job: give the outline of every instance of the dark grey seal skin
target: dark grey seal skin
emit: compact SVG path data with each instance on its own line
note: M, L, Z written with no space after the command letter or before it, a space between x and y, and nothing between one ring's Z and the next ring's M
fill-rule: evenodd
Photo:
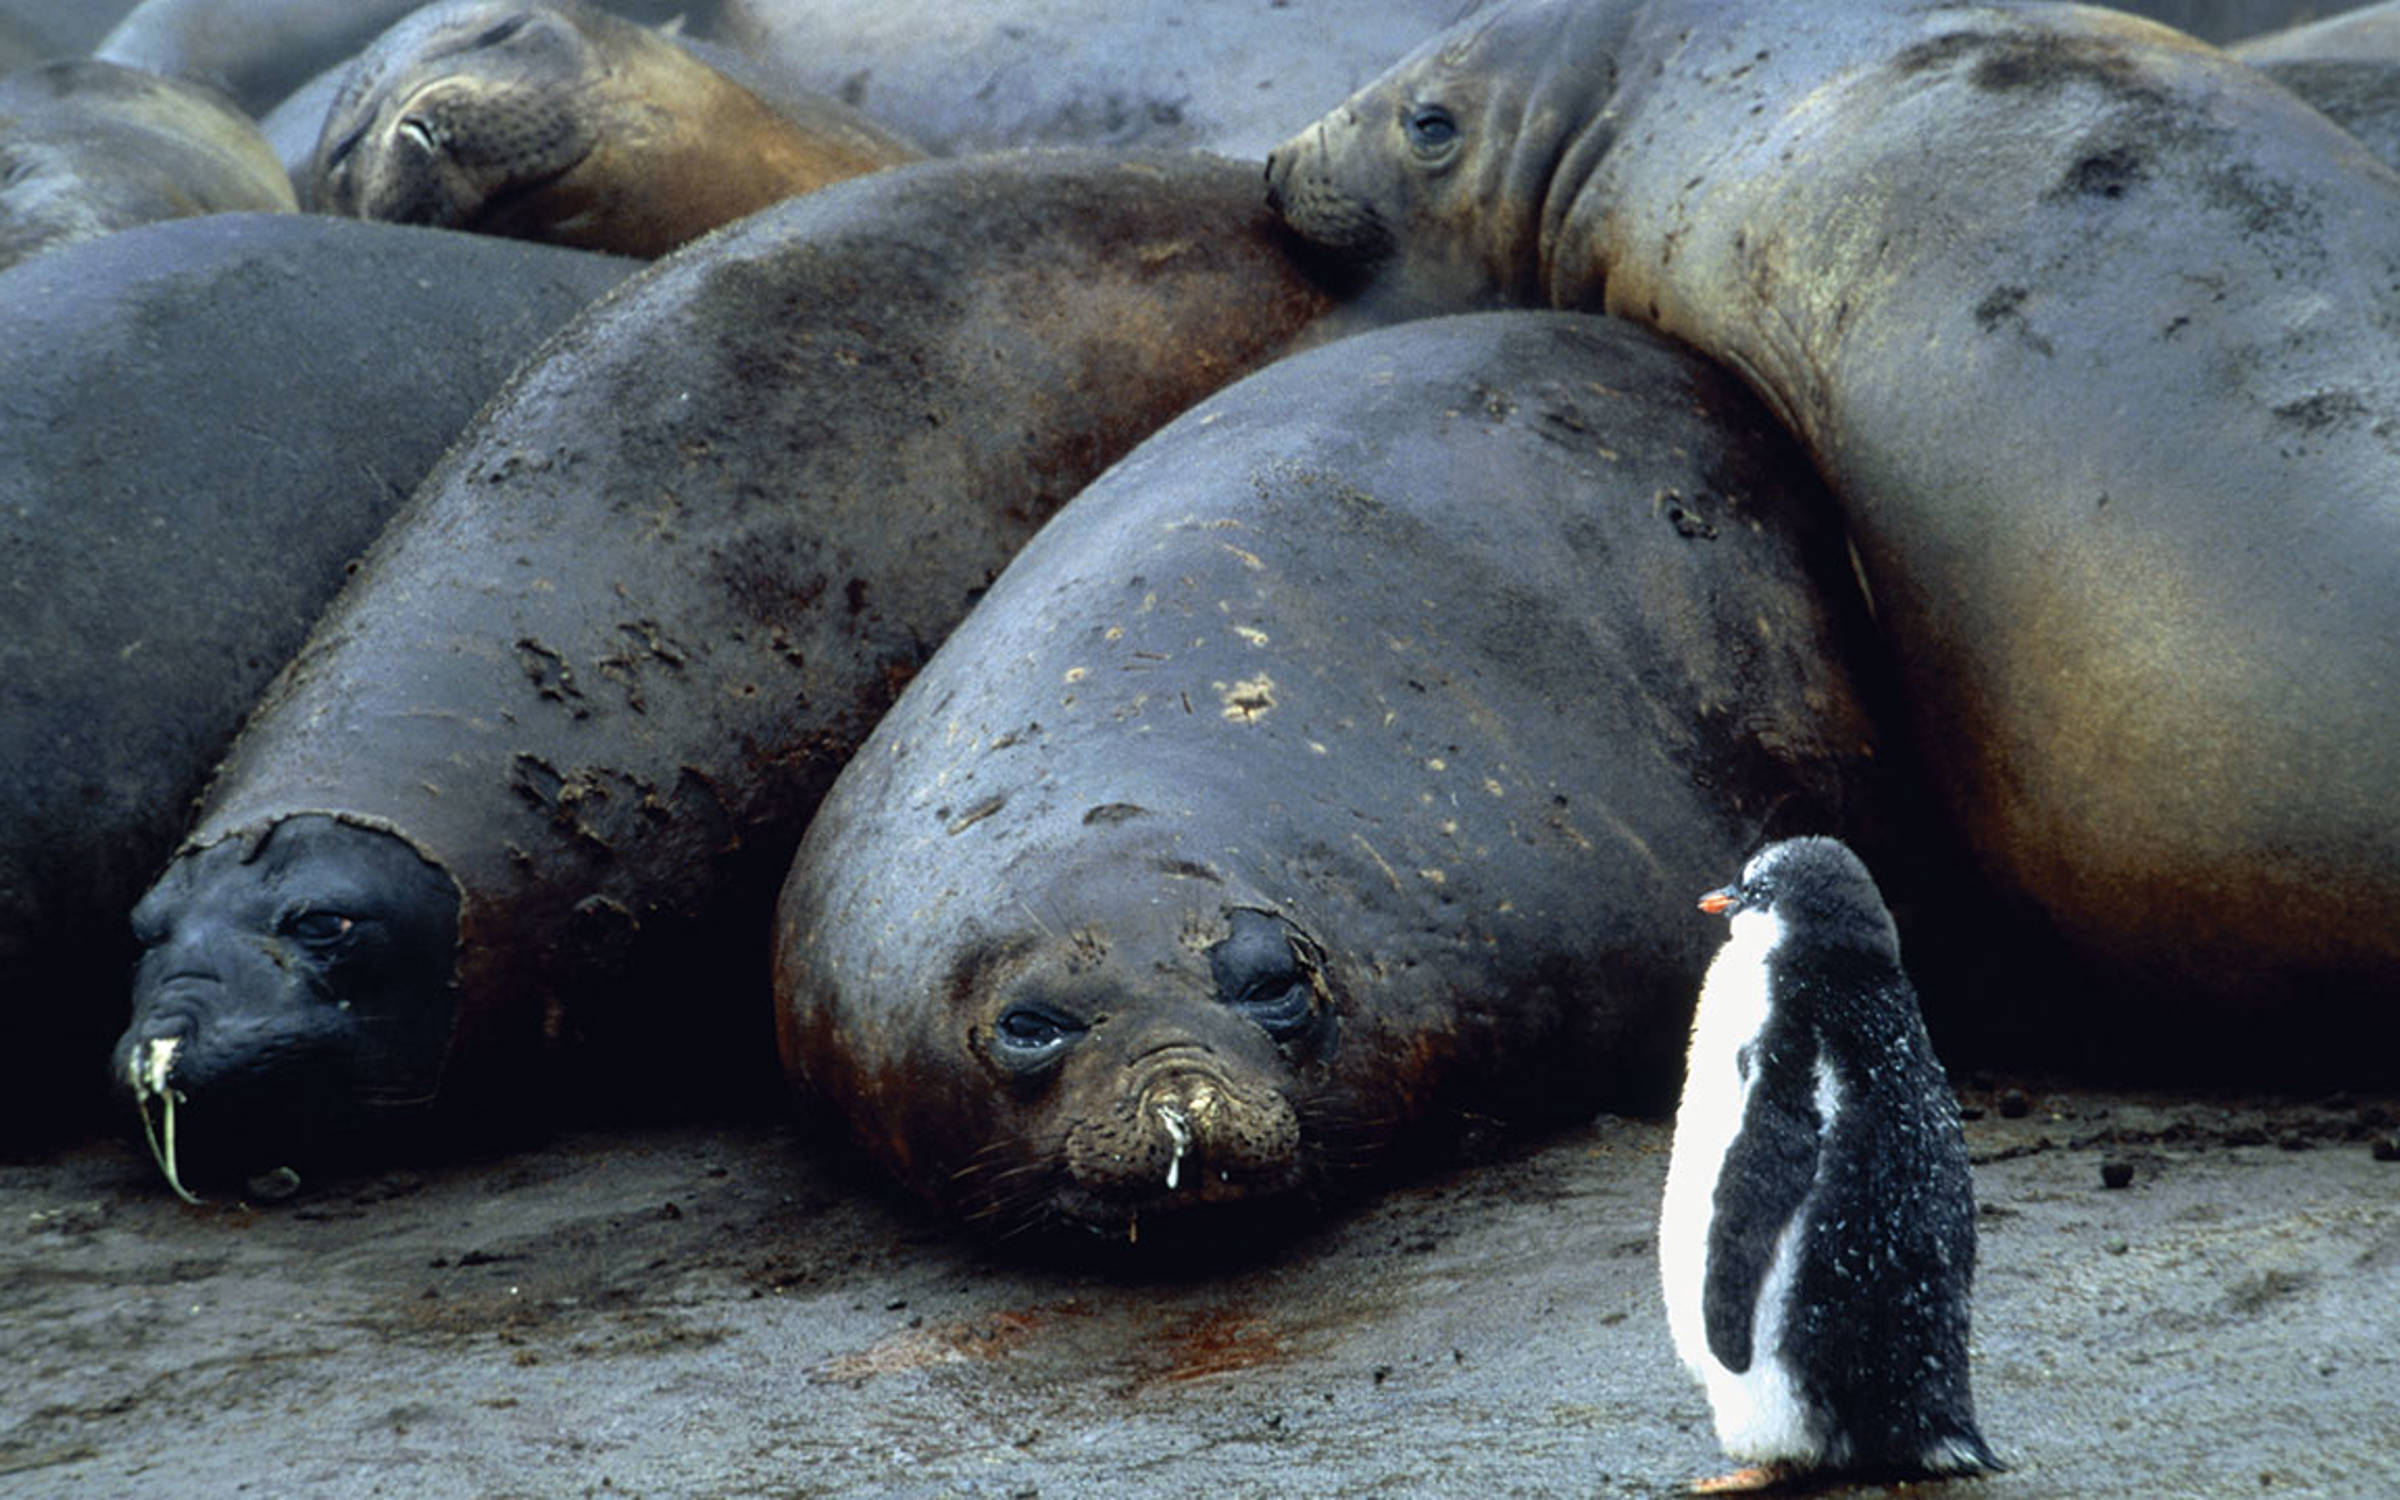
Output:
M1293 5L1254 0L887 0L868 6L848 0L727 0L715 21L692 28L800 87L837 96L939 154L1025 146L1182 148L1253 158L1379 72L1433 30L1457 19L1475 0L1303 0Z
M208 213L297 210L289 178L254 123L210 89L105 63L77 60L38 65L0 78L0 270L56 246L90 240L138 224Z
M856 175L923 158L923 151L830 97L784 97L773 105L656 32L576 0L450 0L417 11L380 36L358 59L325 116L309 169L307 197L319 211L493 233L643 257L655 256L778 200Z
M1842 502L1935 775L2002 904L2028 906L2076 957L2089 984L2000 991L1990 1001L2116 1065L2389 1076L2400 1046L2400 735L2400 446L2400 182L2321 116L2226 54L2114 12L2050 6L1853 5L1797 25L1786 7L1695 0L1534 0L1445 35L1274 154L1269 180L1294 227L1418 308L1502 301L1612 310L1655 325L1741 373L1800 437Z
M984 1234L1082 1230L1147 1247L1201 1243L1309 1215L1396 1165L1421 1164L1469 1125L1533 1126L1672 1099L1676 1048L1713 946L1687 919L1690 899L1773 833L1842 828L1876 842L1884 804L1875 730L1851 666L1874 647L1827 496L1766 412L1725 376L1638 326L1578 315L1520 313L1424 322L1355 336L1289 359L1196 406L1093 484L1027 547L879 725L818 813L784 886L777 924L777 1016L786 1071L909 1189Z
M390 514L521 357L637 263L432 231L283 214L231 214L163 222L52 252L0 274L0 990L15 999L0 1114L11 1136L49 1121L86 1124L103 1098L110 1040L125 1023L124 976L135 955L125 915L173 851L211 768L249 709Z
M380 1141L414 1150L548 1113L559 1083L583 1111L722 1103L773 1079L765 937L774 891L821 792L891 699L1019 544L1084 482L1170 416L1280 349L1326 302L1287 262L1249 166L1195 158L1064 153L912 165L785 202L667 260L569 326L489 407L392 526L244 728L186 843L142 915L152 943L115 1065L136 1098L174 1110L193 1178L339 1158ZM428 932L441 981L363 999L305 944L361 912L331 896L276 905L214 890L274 879L329 892L345 880L379 894L384 927ZM319 1011L342 1010L349 1057L335 1064L321 1034L286 1068L261 1017L289 1014L286 994L243 973L154 957L183 947L188 924L220 911L250 912L248 938L310 969ZM309 818L312 868L269 871L220 847L278 848L284 826ZM441 874L436 883L355 876L356 861L413 870L398 847ZM371 1098L327 1089L340 1076L373 1077Z

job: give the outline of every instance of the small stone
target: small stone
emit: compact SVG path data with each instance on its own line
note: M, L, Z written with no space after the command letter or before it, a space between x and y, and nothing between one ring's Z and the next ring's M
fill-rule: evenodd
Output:
M2135 1171L2132 1162L2122 1159L2113 1158L2101 1162L2100 1173L2102 1184L2105 1188L2114 1190L2128 1187L2134 1179Z
M2400 1161L2400 1131L2382 1133L2375 1139L2372 1146L2373 1159L2386 1162Z
M2022 1088L2011 1086L2000 1093L1997 1100L1999 1112L2003 1118L2012 1119L2024 1118L2030 1114L2032 1106L2031 1098Z
M2113 1256L2121 1256L2129 1253L2130 1245L2125 1239L2117 1238L2107 1242L2104 1247L2105 1252Z
M288 1167L278 1167L249 1178L245 1184L245 1192L251 1198L263 1203L272 1203L288 1200L299 1192L302 1183L299 1175Z

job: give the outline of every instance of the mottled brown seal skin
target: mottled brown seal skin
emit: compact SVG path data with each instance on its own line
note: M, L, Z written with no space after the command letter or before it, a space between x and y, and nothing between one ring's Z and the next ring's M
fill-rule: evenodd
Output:
M180 856L141 915L156 963L146 961L116 1065L127 1087L169 1039L185 1148L233 1173L286 1163L306 1131L211 1133L208 1119L301 1119L374 1121L326 1133L438 1144L447 1124L544 1114L571 1081L574 1109L674 1107L775 1090L765 943L774 894L816 800L892 698L1027 536L1099 470L1176 412L1280 350L1326 303L1287 262L1250 167L1205 159L1063 153L905 166L784 203L652 268L569 325L497 398L416 493L242 730ZM305 1053L259 1017L294 1013L290 992L205 957L240 923L353 1023L344 1075L315 1064L338 1043L311 1029ZM360 996L345 948L399 928L430 936L448 982ZM397 842L456 889L457 917L444 932L439 884L395 880ZM281 830L299 821L312 858L285 857ZM342 1075L376 1079L372 1098L343 1097Z
M2073 7L1871 4L1811 16L1768 5L1532 0L1445 35L1274 154L1269 180L1292 225L1421 307L1499 299L1618 311L1674 334L1744 375L1801 438L1841 499L1950 810L2003 898L2031 903L2098 976L2067 1016L2112 1062L2145 1067L2206 1059L2255 1074L2274 1056L2321 1073L2387 1073L2400 952L2400 591L2400 182L2292 96L2221 53L2121 14Z
M297 208L290 180L253 122L211 89L102 62L66 61L34 66L0 78L0 269L51 247L92 239L138 224L209 213L238 211L291 212Z
M1367 332L1288 359L1195 407L1088 488L1029 545L888 714L820 809L784 886L777 928L777 1014L786 1069L908 1187L984 1234L1086 1231L1150 1248L1213 1242L1307 1215L1392 1169L1423 1165L1471 1126L1535 1126L1671 1098L1675 1048L1711 951L1687 892L1777 832L1841 827L1880 845L1886 789L1853 663L1875 652L1830 503L1789 441L1739 385L1640 327L1576 314L1509 313Z
M775 107L660 35L577 0L453 0L417 11L363 52L325 119L310 169L311 202L326 212L498 234L639 256L654 256L791 195L923 157L918 149L832 99L789 99Z

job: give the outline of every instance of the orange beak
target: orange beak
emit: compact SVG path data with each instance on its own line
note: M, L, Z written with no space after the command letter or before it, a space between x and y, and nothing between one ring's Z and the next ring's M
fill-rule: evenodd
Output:
M1726 887L1708 893L1699 898L1697 905L1701 911L1714 915L1726 912L1737 904L1738 895L1735 887Z

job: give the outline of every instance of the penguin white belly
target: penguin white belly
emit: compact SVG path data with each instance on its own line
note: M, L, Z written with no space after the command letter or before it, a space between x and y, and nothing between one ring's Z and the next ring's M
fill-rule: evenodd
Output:
M1780 1233L1752 1315L1752 1361L1747 1371L1736 1374L1714 1358L1702 1342L1703 1375L1721 1446L1731 1456L1748 1461L1812 1464L1846 1461L1847 1452L1827 1452L1828 1443L1846 1449L1844 1436L1804 1398L1784 1354L1784 1340L1804 1243L1819 1211L1819 1197L1813 1189ZM1814 1066L1815 1103L1820 1121L1829 1127L1840 1107L1843 1093L1830 1061L1820 1055Z
M1697 1004L1660 1216L1659 1249L1662 1288L1672 1341L1687 1367L1702 1381L1725 1373L1708 1350L1703 1309L1707 1249L1715 1211L1715 1189L1722 1167L1746 1111L1751 1083L1742 1076L1739 1054L1758 1037L1769 1012L1766 957L1780 939L1780 926L1768 912L1749 912L1732 919L1730 940L1711 964Z

